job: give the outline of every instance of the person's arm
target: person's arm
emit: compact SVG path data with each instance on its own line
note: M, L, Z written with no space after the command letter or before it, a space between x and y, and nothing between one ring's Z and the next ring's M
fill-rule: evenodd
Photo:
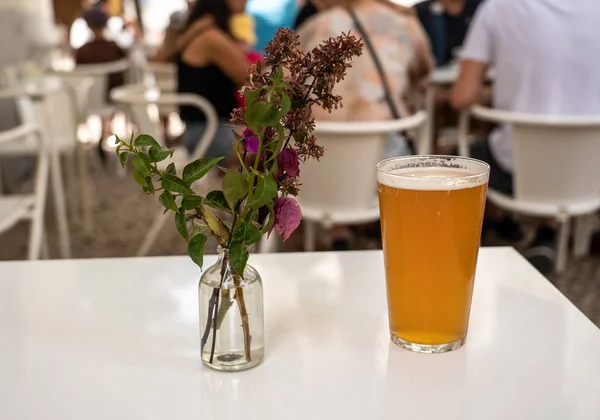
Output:
M451 104L454 109L462 109L467 108L479 101L487 70L488 64L471 60L462 60L460 66L460 71L459 76L454 85L451 96Z
M208 50L209 61L218 67L237 85L241 87L244 83L248 75L249 64L244 55L241 48L232 40L219 30L211 30L207 35L206 39Z
M465 45L461 52L461 63L459 76L453 88L451 96L451 105L457 109L463 109L472 105L477 102L484 82L488 64L492 62L494 21L489 17L492 13L488 3L480 7L474 18L468 33Z
M167 62L171 61L176 52L176 48L178 36L180 36L180 32L174 30L170 28L167 28L162 44L158 50L154 58L154 61L163 62Z

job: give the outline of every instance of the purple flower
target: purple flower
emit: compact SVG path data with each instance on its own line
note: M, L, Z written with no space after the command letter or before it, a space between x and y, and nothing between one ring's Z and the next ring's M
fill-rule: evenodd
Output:
M288 197L276 198L274 207L275 219L274 228L279 235L282 236L285 242L290 236L299 226L302 218L301 208L295 199Z
M278 165L279 169L278 176L283 176L284 174L289 177L294 178L298 177L300 173L299 163L299 159L298 154L296 150L292 148L286 148L281 151L277 157Z
M250 128L246 128L243 133L244 146L247 152L256 154L258 151L260 141L258 137Z

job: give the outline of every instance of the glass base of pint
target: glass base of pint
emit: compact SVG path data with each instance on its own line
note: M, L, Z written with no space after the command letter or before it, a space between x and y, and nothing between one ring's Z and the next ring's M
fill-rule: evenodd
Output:
M433 345L413 343L404 340L398 337L391 333L391 339L393 343L404 349L419 353L443 353L455 350L460 348L465 342L464 338L449 343Z

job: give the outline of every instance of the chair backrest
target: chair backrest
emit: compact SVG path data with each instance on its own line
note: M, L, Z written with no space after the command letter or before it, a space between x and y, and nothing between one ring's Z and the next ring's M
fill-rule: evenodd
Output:
M15 125L8 129L0 131L0 155L7 151L11 154L23 150L40 152L40 140L43 138L39 136L40 131L39 126L33 114L33 104L31 99L28 95L25 90L17 86L12 87L0 89L0 101L10 101L16 104L16 109L19 122ZM44 142L44 147L47 146Z
M509 125L512 139L514 162L513 182L515 199L524 202L563 206L583 204L587 202L598 202L600 198L600 116L558 116L516 113L475 106L471 111L472 115L478 119Z
M142 66L145 77L148 81L149 85L157 87L163 92L176 92L177 88L177 69L176 65L172 63L151 62L147 62Z
M216 111L210 102L201 96L192 94L164 93L156 89L150 89L141 85L127 85L111 90L111 99L127 112L140 132L152 135L156 138L160 138L153 122L148 113L148 107L156 105L159 106L165 105L176 106L186 105L195 107L201 111L206 117L206 128L196 148L191 157L192 160L197 159L204 156L216 134L218 126L218 117Z
M73 69L68 71L56 70L54 72L62 77L66 82L70 84L75 91L81 91L83 86L91 80L93 80L92 86L88 88L88 95L85 103L80 104L80 108L85 110L86 115L99 114L104 114L111 106L106 100L106 93L108 86L108 76L115 73L125 73L129 69L130 63L128 59L119 60L107 63L95 64L84 64L78 65Z
M397 120L381 122L317 122L314 134L317 138L317 143L325 148L325 155L318 161L311 159L302 164L300 170L300 181L302 185L298 199L303 209L313 214L320 214L319 218L341 213L355 214L359 223L360 213L375 208L377 201L377 176L376 165L382 159L388 135L399 131L419 129L423 127L426 121L427 115L423 110L415 115Z

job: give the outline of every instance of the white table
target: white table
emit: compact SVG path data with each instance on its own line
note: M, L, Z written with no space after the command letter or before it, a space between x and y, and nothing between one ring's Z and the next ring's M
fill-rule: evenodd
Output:
M453 63L440 67L434 69L429 76L427 89L425 99L425 107L428 114L428 125L427 129L430 153L435 153L435 114L436 91L440 88L449 88L455 83L458 78L460 71L460 66L455 61ZM494 77L493 69L489 69L486 74L486 81L489 82L493 81ZM459 117L459 124L465 124L465 119L468 115L466 111L462 111ZM467 155L462 153L460 155Z
M3 419L88 420L210 420L403 419L486 420L552 419L587 420L600 418L600 331L511 248L482 249L475 290L468 343L461 350L439 355L414 354L392 345L388 333L382 254L378 252L253 255L250 260L264 277L267 353L263 366L241 373L218 373L200 364L197 316L197 281L200 271L185 257L0 263L0 414Z

